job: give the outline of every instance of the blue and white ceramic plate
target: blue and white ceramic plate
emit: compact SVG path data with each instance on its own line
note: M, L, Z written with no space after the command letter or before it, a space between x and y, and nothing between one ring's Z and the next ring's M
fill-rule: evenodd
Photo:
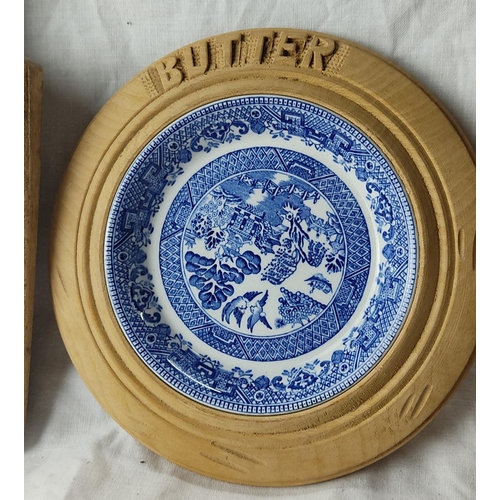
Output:
M225 99L194 110L162 130L133 161L113 200L106 231L105 267L109 296L124 334L140 358L163 382L202 404L240 414L281 414L300 410L327 401L356 384L385 355L400 330L411 303L417 270L417 245L414 219L408 199L390 163L362 131L332 112L300 99L260 95Z

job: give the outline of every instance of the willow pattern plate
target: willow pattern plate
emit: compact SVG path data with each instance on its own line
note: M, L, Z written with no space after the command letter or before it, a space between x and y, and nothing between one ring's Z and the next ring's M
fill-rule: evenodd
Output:
M371 141L354 126L333 113L302 100L273 96L245 96L218 101L194 110L161 131L134 160L115 196L107 227L105 257L107 283L114 310L124 332L137 354L157 376L184 394L210 406L241 413L276 414L305 408L329 399L353 385L376 365L400 330L414 290L417 261L415 226L408 199L391 165Z

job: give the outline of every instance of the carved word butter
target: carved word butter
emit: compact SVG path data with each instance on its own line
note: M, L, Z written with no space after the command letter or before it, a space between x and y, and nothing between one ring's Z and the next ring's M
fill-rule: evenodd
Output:
M267 30L256 30L246 33L227 34L197 43L183 48L174 55L163 58L141 75L142 82L148 93L153 97L177 86L184 80L189 80L205 74L209 71L229 68L264 64L276 66L284 66L313 69L323 73L328 62L338 51L338 44L334 40L323 35L311 35L304 32L291 30L278 32Z

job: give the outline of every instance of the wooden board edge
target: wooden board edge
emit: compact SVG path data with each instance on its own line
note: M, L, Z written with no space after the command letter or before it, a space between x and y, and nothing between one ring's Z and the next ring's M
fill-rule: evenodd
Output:
M28 399L30 370L35 283L38 218L40 177L40 155L43 71L41 66L25 58L24 67L24 420L26 421Z

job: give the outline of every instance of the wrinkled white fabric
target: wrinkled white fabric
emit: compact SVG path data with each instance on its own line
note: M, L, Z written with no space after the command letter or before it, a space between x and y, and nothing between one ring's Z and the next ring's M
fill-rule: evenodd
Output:
M450 401L422 432L394 453L367 468L339 479L304 487L282 488L256 488L223 483L189 472L153 454L127 434L104 412L76 373L62 343L53 314L47 268L50 221L56 189L80 136L89 122L111 95L143 68L173 50L202 38L229 31L261 27L292 27L323 32L359 43L394 61L426 86L448 109L473 145L475 141L475 2L471 0L449 0L445 2L426 0L275 1L255 0L224 1L182 0L178 1L84 0L69 2L58 0L25 0L25 56L43 65L44 77L42 161L37 272L29 404L25 436L25 498L29 500L83 500L191 498L209 500L260 498L335 499L470 499L475 497L475 372L473 368Z

